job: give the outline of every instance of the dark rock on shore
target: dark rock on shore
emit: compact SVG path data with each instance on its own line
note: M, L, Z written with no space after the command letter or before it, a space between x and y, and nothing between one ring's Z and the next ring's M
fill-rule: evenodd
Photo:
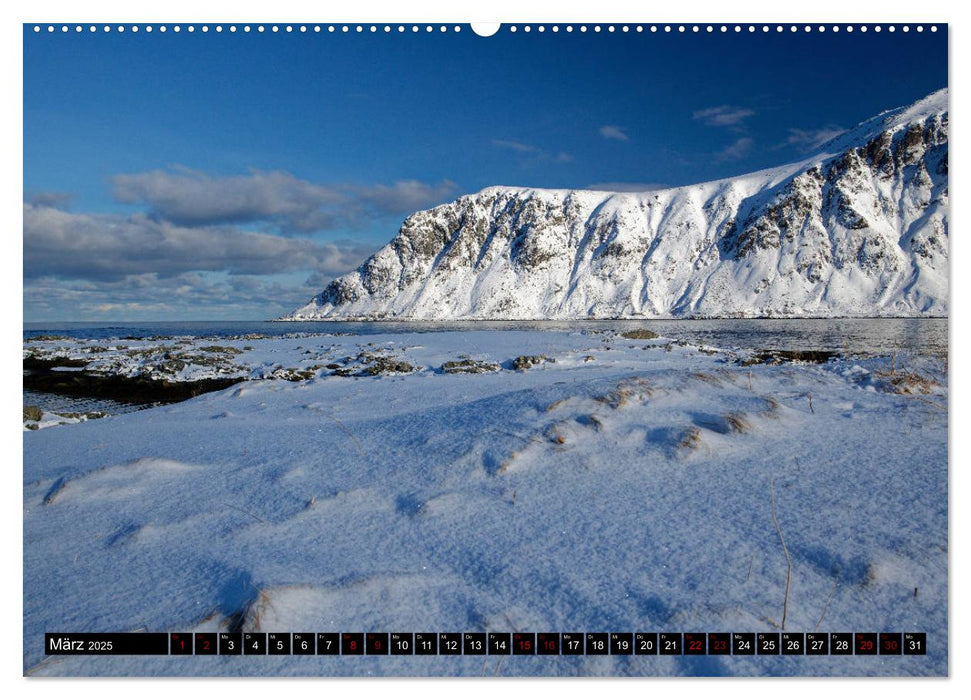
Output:
M757 364L769 364L774 365L786 362L800 362L818 364L823 364L840 355L836 352L824 350L768 350L757 352L741 362L742 367Z
M83 370L66 372L55 371L55 367L83 367L85 362L54 358L49 360L30 357L23 360L23 389L76 397L100 398L135 404L174 403L206 393L223 389L245 380L244 377L215 378L186 381L174 381L154 379L142 376L133 377L90 373Z

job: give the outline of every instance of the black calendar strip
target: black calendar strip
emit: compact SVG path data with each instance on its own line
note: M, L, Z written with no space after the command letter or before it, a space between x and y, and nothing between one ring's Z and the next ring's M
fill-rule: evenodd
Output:
M587 655L637 656L692 655L755 656L837 656L862 655L885 656L926 655L926 633L872 632L841 633L799 632L721 633L679 632L588 632L584 633L464 632L447 633L327 632L310 633L216 632L173 633L49 633L45 635L45 654L50 655L172 655L277 656L308 655L335 656L426 656L430 655L477 656L564 656Z

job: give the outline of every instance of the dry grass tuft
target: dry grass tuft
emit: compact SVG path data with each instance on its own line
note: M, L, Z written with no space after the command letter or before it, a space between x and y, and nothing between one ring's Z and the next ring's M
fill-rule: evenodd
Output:
M722 386L722 381L717 377L711 374L702 372L697 372L690 375L694 378L700 381L716 386Z
M787 615L792 571L792 561L780 526L777 519L774 492L774 480L770 480L770 492L772 519L778 534L787 563L787 573L781 629L785 630Z
M228 632L255 632L261 630L263 618L267 611L272 608L272 602L268 592L259 589L256 596L241 607L228 616L227 621Z
M762 397L767 407L761 412L761 415L771 418L777 418L781 405L774 397L768 396L770 397Z
M634 399L643 400L649 398L653 395L653 390L647 380L640 378L634 378L622 382L616 387L604 395L594 397L595 401L606 405L615 410L620 408L627 404L629 400Z
M615 410L625 406L633 392L629 389L625 387L618 387L604 395L595 397L596 401L606 405Z
M701 444L702 435L700 429L694 426L691 426L685 430L678 444L679 449L689 451L693 451L699 448Z
M658 334L646 329L635 329L637 330L632 330L621 333L622 337L627 339L648 340L658 338Z
M32 421L36 422L41 420L43 416L43 410L36 406L23 406L23 422Z
M911 371L909 372L877 372L878 375L885 379L895 393L900 394L926 394L933 393L936 389L940 387L939 383L932 379L916 372Z
M751 423L745 418L743 414L733 412L726 415L725 420L728 427L731 432L744 433L751 431L752 427Z

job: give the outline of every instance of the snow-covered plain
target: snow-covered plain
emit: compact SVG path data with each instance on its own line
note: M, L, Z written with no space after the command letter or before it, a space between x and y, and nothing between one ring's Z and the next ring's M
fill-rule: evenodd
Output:
M629 339L612 332L468 331L358 336L314 336L228 341L242 352L228 353L250 381L181 403L24 434L24 672L35 675L937 675L947 674L947 358L915 356L844 358L821 364L745 364L751 352L691 346L666 339ZM782 623L788 565L772 513L773 493L776 515L793 563L785 630L928 632L928 656L774 657L45 657L42 634L49 631L216 631L241 620L244 631L778 631ZM441 368L451 361L486 371L450 373ZM279 370L311 371L310 380Z

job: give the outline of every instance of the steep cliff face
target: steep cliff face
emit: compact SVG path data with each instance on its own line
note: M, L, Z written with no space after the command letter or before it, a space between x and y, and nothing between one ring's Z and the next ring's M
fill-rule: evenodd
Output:
M948 97L946 88L911 106L879 115L826 144L818 155L796 164L731 179L647 193L618 193L493 187L407 218L395 238L354 271L333 281L322 293L287 319L533 319L758 316L887 316L946 315L948 310Z

